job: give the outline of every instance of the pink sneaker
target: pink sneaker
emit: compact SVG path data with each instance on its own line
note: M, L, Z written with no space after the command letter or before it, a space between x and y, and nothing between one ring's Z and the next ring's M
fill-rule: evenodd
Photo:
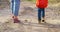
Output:
M12 19L14 20L14 23L20 23L20 20L16 19Z

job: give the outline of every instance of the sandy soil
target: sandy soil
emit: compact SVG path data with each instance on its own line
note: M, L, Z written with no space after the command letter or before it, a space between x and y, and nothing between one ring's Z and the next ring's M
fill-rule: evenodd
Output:
M12 21L10 17L11 17L11 9L10 8L6 8L0 9L0 32L60 32L60 12L59 12L60 10L59 7L60 9L59 4L53 5L49 5L48 8L47 7L45 13L46 11L46 19L45 19L47 23L39 24L38 25L37 16L37 8L36 8L34 3L28 2L21 2L21 6L19 12L19 18L21 21L21 23L13 23L13 19Z

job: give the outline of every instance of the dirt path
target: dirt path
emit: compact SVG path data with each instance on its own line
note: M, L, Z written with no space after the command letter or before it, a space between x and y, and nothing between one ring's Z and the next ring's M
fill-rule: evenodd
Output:
M60 19L59 21L60 18L60 13L59 15L60 8L59 10L60 7L55 7L57 6L53 7L55 6L50 6L50 4L48 8L46 8L46 22L48 23L44 24L46 23L42 24L38 24L37 17L37 8L36 8L34 3L28 2L21 2L21 6L19 14L19 19L20 19L22 23L16 24L15 22L15 25L12 21L11 19L10 21L10 16L11 12L9 8L6 8L2 10L0 10L0 32L60 32L59 29L60 31L60 24L59 26L60 22L59 23ZM27 20L27 21L26 22L26 20Z

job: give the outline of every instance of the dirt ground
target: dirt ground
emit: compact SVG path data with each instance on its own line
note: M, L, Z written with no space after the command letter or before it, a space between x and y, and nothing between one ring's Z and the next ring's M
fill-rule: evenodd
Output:
M35 5L35 3L27 2L21 2L21 4L19 12L19 18L21 21L21 23L13 23L13 20L11 20L11 9L7 6L6 8L0 9L0 32L60 32L60 11L59 13L60 9L59 10L60 7L59 5L60 3L52 5L53 4L48 4L50 5L46 8L45 13L46 11L46 19L45 19L47 23L39 24L38 25L37 17L37 13L38 13L37 9Z

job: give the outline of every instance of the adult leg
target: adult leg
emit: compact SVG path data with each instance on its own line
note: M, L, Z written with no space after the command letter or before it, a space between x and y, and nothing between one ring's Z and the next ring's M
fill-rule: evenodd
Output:
M20 0L14 0L13 12L14 18L14 23L16 23L20 22L18 19L18 15L20 3Z
M13 13L14 11L14 16L18 16L19 9L20 5L20 0L15 0L14 5L14 9Z
M11 6L12 18L14 18L13 12L14 6L14 0L11 0Z

